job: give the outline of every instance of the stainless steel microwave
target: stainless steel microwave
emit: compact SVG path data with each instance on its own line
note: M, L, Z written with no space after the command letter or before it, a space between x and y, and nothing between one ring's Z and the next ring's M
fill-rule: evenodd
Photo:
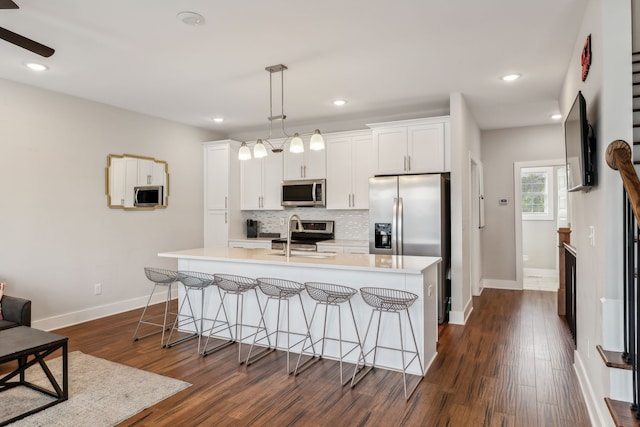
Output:
M164 192L163 186L135 186L134 189L134 206L139 207L146 207L163 206L164 202Z
M319 206L324 207L326 203L326 179L316 179L314 180L300 180L282 181L281 188L281 205L287 207L305 206L310 207Z

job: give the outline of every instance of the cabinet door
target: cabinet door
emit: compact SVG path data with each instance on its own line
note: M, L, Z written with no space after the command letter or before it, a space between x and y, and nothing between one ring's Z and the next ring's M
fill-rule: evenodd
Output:
M281 201L281 182L283 178L283 157L281 153L269 153L269 155L262 159L262 202L261 200L262 209L267 210L282 210Z
M125 159L117 158L112 158L109 177L110 180L109 185L110 205L120 205L124 206L125 200L126 170L126 166Z
M397 127L399 128L377 129L373 131L374 145L374 154L376 158L376 165L375 170L377 174L401 174L407 172L407 131L406 127Z
M351 138L347 137L329 137L324 141L326 142L327 168L326 194L327 200L326 209L351 209L352 195L352 153Z
M305 157L303 170L305 179L321 179L326 178L326 145L324 150L310 150L308 143L305 146L305 150L304 155Z
M152 185L153 179L153 161L144 159L139 159L137 167L138 171L137 172L138 176L137 181L138 185L141 186Z
M153 162L153 169L152 173L153 175L151 185L161 185L165 186L165 196L167 192L166 185L166 171L167 173L166 163L157 162Z
M375 158L373 148L373 140L371 135L354 137L351 144L352 148L352 163L353 171L352 196L351 207L354 209L369 209L369 178L374 177L374 172Z
M326 177L326 150L309 150L309 141L304 141L304 153L289 153L288 146L284 147L284 171L283 175L285 180L308 179L321 179Z
M208 209L225 209L228 207L229 169L229 145L219 145L215 146L207 147L206 160L206 200Z
M205 223L205 230L204 241L205 247L227 247L229 234L228 225L228 212L225 210L209 210L206 212Z
M362 247L353 246L349 247L344 247L344 253L359 254L369 254L369 248L364 246Z
M261 207L262 187L262 159L258 159L252 158L252 159L241 162L241 210L256 210Z
M283 153L283 162L284 160L283 174L284 180L295 180L304 178L305 154L303 153L291 153L288 151L288 147L285 147L285 151Z
M410 173L422 173L443 172L445 168L444 123L435 123L426 125L410 126L408 129L408 153L410 157Z
M138 185L138 159L132 158L126 158L125 161L125 195L124 206L130 207L134 206L134 187Z

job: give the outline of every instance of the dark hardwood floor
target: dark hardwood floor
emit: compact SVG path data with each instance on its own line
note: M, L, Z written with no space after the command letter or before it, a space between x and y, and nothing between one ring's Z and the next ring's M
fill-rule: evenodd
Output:
M353 389L339 386L338 363L330 361L321 361L297 377L287 375L285 354L278 351L249 367L237 365L237 347L233 346L203 358L196 354L196 340L168 349L160 349L158 335L135 342L131 339L141 309L61 329L55 332L70 336L70 351L78 351L190 382L193 386L138 414L120 425L217 425L230 425L439 426L590 426L586 409L572 365L573 357L572 341L562 319L556 315L556 294L551 292L494 290L486 288L481 297L474 298L474 310L466 326L448 325L441 327L438 356L410 400L403 399L402 374L383 370L374 371Z

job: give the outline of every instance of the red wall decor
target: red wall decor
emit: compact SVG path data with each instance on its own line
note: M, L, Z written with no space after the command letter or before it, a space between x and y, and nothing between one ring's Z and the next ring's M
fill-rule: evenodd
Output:
M582 74L581 74L583 83L586 80L589 70L591 63L591 35L589 34L586 39L582 52L581 56Z

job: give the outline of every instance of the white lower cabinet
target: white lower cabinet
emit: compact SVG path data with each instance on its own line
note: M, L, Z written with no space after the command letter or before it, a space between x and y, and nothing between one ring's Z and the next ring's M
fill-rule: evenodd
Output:
M229 248L237 248L260 249L271 249L271 240L258 241L238 240L229 240Z
M317 243L317 252L341 253L362 254L369 254L369 249L368 245L360 245L356 246L352 245L343 245L330 243L330 244Z

